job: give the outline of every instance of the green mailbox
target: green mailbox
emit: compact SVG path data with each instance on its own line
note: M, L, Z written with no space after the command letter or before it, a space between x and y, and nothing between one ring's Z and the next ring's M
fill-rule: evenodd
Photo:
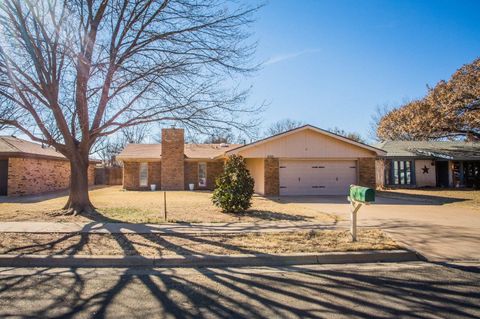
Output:
M370 203L375 201L375 193L374 189L369 188L360 186L352 185L350 187L350 199L357 202L366 203Z

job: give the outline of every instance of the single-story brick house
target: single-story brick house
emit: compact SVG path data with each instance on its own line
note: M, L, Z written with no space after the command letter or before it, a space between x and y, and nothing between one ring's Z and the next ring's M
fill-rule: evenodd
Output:
M310 125L307 125L245 145L225 144L184 144L184 129L162 129L162 144L128 144L117 158L124 163L123 187L128 190L150 189L150 184L156 184L158 188L166 190L183 190L189 188L189 184L193 184L194 189L213 189L216 177L222 172L225 159L230 155L237 154L245 158L249 170L255 180L255 192L266 196L291 195L346 195L350 184L358 184L375 188L375 160L380 155L384 155L384 151L368 145L357 142Z
M0 136L0 196L19 196L36 194L64 189L68 188L70 180L70 163L64 156L51 147L43 146L41 144L35 143L12 136ZM92 161L88 171L89 177L89 183L93 186L94 178L94 165L97 161Z
M450 141L388 141L375 145L387 153L377 160L377 185L389 187L480 187L480 143L476 142Z

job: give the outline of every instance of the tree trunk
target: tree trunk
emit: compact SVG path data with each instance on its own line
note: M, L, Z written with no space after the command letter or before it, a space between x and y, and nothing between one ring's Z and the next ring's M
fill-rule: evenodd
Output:
M86 214L93 212L95 209L91 202L89 198L88 187L88 167L89 163L88 156L85 158L74 158L70 159L71 174L70 183L70 189L69 198L64 208L68 213L72 213L74 215L85 213Z

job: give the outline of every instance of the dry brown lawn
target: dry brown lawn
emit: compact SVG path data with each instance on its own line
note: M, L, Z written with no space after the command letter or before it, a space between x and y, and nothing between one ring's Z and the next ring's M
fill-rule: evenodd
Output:
M15 198L5 198L0 201L0 221L32 221L85 222L93 220L105 222L156 223L164 222L164 207L163 192L123 191L120 186L103 187L90 190L90 196L93 203L97 208L99 214L88 218L81 216L60 216L57 211L65 204L68 196L65 192L61 193ZM300 221L321 222L327 224L334 223L336 217L311 208L304 207L300 204L283 202L279 199L267 198L254 196L251 209L243 215L226 214L222 212L211 203L211 192L169 191L167 195L167 214L168 222L247 222L270 221Z
M387 195L398 196L403 198L424 201L440 204L459 207L468 207L476 209L480 211L480 190L466 189L446 189L433 188L429 189L395 189L382 191L381 194Z
M156 234L41 234L6 233L0 233L0 254L30 254L53 255L65 254L72 255L132 255L155 256L184 256L196 254L221 255L242 254L255 254L304 253L314 253L338 251L357 251L361 250L398 249L398 245L380 230L376 229L360 229L357 242L351 243L349 232L345 230L328 230L306 231L291 233L265 233L231 234L167 236Z

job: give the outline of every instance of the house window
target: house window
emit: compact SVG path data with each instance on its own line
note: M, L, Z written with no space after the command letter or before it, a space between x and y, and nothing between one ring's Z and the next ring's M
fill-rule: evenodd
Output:
M140 185L141 187L145 187L148 186L148 163L140 163L139 176Z
M392 161L391 169L392 183L392 184L397 185L409 185L413 184L412 182L413 168L412 161Z
M202 162L198 164L198 183L199 187L206 187L207 185L207 164L204 162Z

